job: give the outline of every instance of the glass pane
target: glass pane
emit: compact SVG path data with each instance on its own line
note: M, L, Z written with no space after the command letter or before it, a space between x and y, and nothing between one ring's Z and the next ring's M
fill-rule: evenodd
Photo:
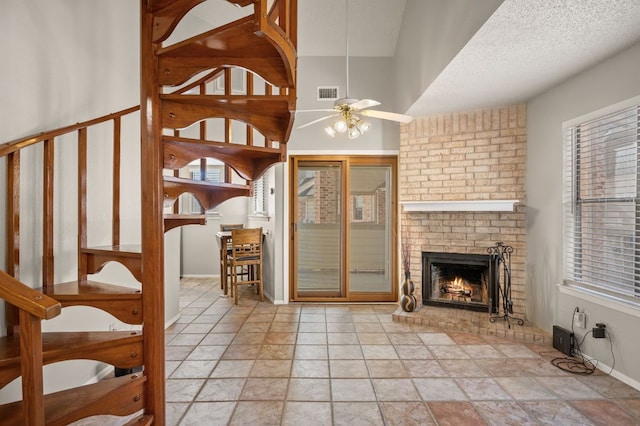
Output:
M341 250L341 214L340 210L341 190L341 165L303 165L298 166L297 185L297 289L299 294L308 296L311 292L321 295L341 295L341 260L343 256Z
M390 293L392 289L391 270L391 216L390 212L391 198L391 168L387 166L351 166L350 171L350 183L348 204L349 210L350 249L349 286L351 293L374 292Z

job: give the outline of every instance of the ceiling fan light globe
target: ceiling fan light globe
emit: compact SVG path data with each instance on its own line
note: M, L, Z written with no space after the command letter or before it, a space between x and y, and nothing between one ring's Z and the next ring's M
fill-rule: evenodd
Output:
M336 131L333 126L329 126L324 129L327 134L331 137L335 137L336 133Z
M370 127L371 126L369 122L364 121L360 123L359 128L361 133L363 133L367 131Z
M349 129L348 136L350 139L354 139L358 137L361 133L357 128L357 127L354 126Z
M337 120L333 125L333 127L336 131L340 133L345 133L343 132L347 131L348 127L347 123L343 120Z

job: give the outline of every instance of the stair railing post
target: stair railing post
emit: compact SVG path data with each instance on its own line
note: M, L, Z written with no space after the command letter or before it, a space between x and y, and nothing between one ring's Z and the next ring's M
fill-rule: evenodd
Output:
M142 195L141 208L142 216L141 220L142 270L143 328L144 373L147 377L145 384L145 414L154 414L154 422L161 426L165 424L164 299L164 234L163 211L163 159L161 107L157 50L159 45L153 41L154 16L153 11L153 2L149 0L141 0L141 64L140 68L141 124L141 179Z

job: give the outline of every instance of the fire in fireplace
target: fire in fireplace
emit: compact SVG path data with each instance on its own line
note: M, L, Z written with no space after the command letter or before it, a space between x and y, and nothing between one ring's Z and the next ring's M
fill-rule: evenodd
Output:
M423 265L422 296L424 305L445 306L480 311L497 312L497 275L491 263L491 257L488 255L422 252Z

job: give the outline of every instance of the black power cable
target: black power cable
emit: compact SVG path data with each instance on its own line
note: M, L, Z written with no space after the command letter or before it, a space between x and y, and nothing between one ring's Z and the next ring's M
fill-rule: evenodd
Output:
M599 361L595 360L595 365L592 361L585 358L582 352L581 347L589 333L585 333L580 342L575 341L574 356L570 357L558 357L550 360L551 364L564 371L574 374L585 375L589 375L593 374ZM610 375L615 365L615 356L613 351L611 335L605 328L606 335L609 339L611 352L613 360L613 364L609 373L608 374ZM573 320L575 313L579 311L579 307L575 307L571 320L571 331L574 337L575 336Z

